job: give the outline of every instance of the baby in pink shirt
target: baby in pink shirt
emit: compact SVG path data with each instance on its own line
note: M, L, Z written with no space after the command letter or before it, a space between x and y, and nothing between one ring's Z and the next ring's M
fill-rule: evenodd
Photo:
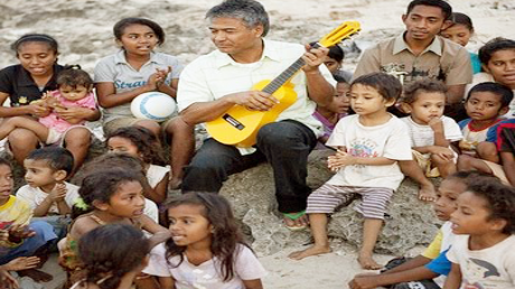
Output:
M55 106L63 108L68 107L77 107L88 108L93 110L96 109L96 104L93 92L92 91L86 92L85 97L75 100L71 100L70 95L72 91L68 92L60 86L58 90L52 91L48 93L45 97L45 99L50 97L54 98ZM80 125L84 125L85 121L73 124L59 117L59 114L54 110L47 116L43 117L39 119L39 122L44 125L50 130L54 130L59 133L63 133L70 129L71 127L75 127ZM77 88L75 90L80 90L85 87ZM77 95L80 93L77 91Z
M39 118L39 121L31 118L20 116L10 118L5 121L0 129L0 139L5 138L12 131L18 128L26 129L35 133L39 140L47 144L61 144L67 131L78 126L84 126L83 120L62 117L70 107L76 107L87 108L93 110L97 110L93 91L93 81L87 72L82 70L76 65L65 68L57 77L58 90L53 91L46 94L37 102L44 102L44 105L51 109L51 113L46 116Z

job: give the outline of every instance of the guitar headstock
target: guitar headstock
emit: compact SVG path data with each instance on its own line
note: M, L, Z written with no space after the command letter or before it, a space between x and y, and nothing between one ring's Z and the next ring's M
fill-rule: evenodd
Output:
M346 21L326 35L318 41L318 45L325 47L330 47L335 45L342 41L345 38L347 38L355 34L361 30L359 21Z

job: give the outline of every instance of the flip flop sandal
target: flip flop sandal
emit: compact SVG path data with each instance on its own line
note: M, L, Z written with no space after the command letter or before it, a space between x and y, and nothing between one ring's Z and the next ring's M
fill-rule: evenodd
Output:
M307 214L306 213L305 210L301 211L296 213L282 213L283 216L293 221L294 221L302 217ZM290 226L285 223L286 228L287 228L291 231L300 231L304 230L308 227L307 225L295 226Z

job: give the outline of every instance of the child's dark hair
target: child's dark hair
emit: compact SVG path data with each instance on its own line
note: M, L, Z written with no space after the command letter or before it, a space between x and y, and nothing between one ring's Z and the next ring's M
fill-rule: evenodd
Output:
M156 36L158 40L157 44L160 45L165 42L165 33L161 26L155 22L149 19L132 17L130 18L125 18L120 20L114 25L113 30L114 35L117 40L121 40L121 38L126 28L132 25L141 25L146 26L152 29Z
M94 83L92 79L88 73L81 69L80 65L70 65L65 67L58 75L56 81L59 87L63 85L69 86L74 89L78 86L82 86L89 89L92 89Z
M95 209L93 206L93 201L97 200L103 203L109 203L111 198L122 184L129 182L135 181L141 184L141 176L136 171L128 169L112 167L110 168L98 170L86 176L83 180L79 190L79 194L83 201L88 207L87 209L81 209L74 206L73 217L89 212Z
M221 267L220 275L223 276L223 280L227 281L231 279L235 276L234 264L235 258L235 252L240 244L246 245L239 227L236 222L229 202L223 197L215 193L189 192L171 200L167 205L167 210L183 205L197 206L202 207L202 214L209 222L213 228L213 233L210 249L213 255L220 261ZM184 259L184 253L187 248L175 245L172 239L166 242L167 252L167 258L175 256L180 256L180 261L176 264L170 264L173 266L179 266Z
M444 17L444 20L450 20L452 15L452 8L450 4L445 1L441 0L414 0L409 3L406 14L407 15L417 6L428 6L440 8Z
M137 177L143 188L144 196L149 196L148 192L151 188L145 175L145 171L142 163L138 158L125 154L116 154L106 153L85 164L82 169L77 172L72 181L77 184L84 184L86 178L100 170L109 172L112 169L116 169L124 171L130 171L133 176ZM84 209L74 206L72 209L72 217L73 219L92 210L92 206L86 209Z
M0 165L4 165L10 167L8 168L12 168L11 163L7 160L4 158L0 157Z
M452 15L451 22L452 20L452 25L448 27L448 28L452 27L456 25L462 25L466 27L470 32L474 32L474 29L471 18L465 14L463 13L457 12L453 12Z
M58 55L58 44L56 40L52 37L48 35L44 34L39 34L33 33L35 34L26 34L22 36L13 43L11 44L11 48L14 52L15 51L17 58L19 55L19 50L22 45L26 43L34 42L38 42L47 44L49 48L53 51L55 55Z
M502 229L502 233L512 235L510 234L515 234L515 189L497 182L493 182L483 179L478 179L470 182L472 183L468 185L467 191L479 197L483 198L486 202L486 208L490 213L488 219L489 221L501 219L506 221L506 226Z
M391 75L383 73L378 72L376 73L372 73L360 76L351 83L351 90L354 85L359 84L371 87L375 89L386 101L393 100L397 100L400 96L402 92L402 85L398 79Z
M473 93L482 92L489 92L497 95L500 97L501 107L502 108L506 107L510 104L514 97L513 91L508 87L504 85L498 83L490 82L483 82L485 83L480 83L472 87L470 91L468 92L466 101L468 101Z
M335 45L330 47L329 46L329 51L327 56L335 60L339 63L341 63L343 60L345 55L343 50L339 45Z
M86 163L77 173L73 178L73 182L79 184L89 175L99 170L103 170L109 168L118 168L126 170L132 170L139 174L145 179L145 170L142 163L140 159L127 154L120 154L106 153L101 155Z
M494 53L498 51L503 50L515 49L515 40L513 40L501 37L497 37L490 40L484 45L479 49L478 54L481 64L488 65L488 64Z
M336 82L339 83L343 83L348 84L348 82L345 78L345 77L339 74L334 74L332 75Z
M412 104L417 100L421 93L440 93L445 96L447 90L446 86L442 82L435 80L425 79L418 81L414 82L404 88L404 93L402 99L404 103Z
M335 60L336 62L341 63L343 60L345 55L343 49L338 45L335 45L328 47L329 49L327 56L330 58ZM308 44L312 47L317 44L317 41L313 41L315 42L311 42Z
M459 180L466 184L467 186L476 180L480 179L485 181L501 183L500 179L490 174L478 171L458 171L446 177L445 180Z
M114 137L118 137L123 138L128 140L137 147L138 151L142 156L142 161L147 164L166 165L162 151L163 151L157 138L149 129L141 127L135 126L129 127L123 127L116 130L107 136L105 143L107 146L108 140Z
M68 176L72 173L74 165L74 158L72 153L68 150L64 148L60 147L45 147L38 149L34 150L28 155L26 159L31 160L42 160L46 162L51 169L55 171L62 170L66 172Z
M133 226L125 224L108 224L94 229L82 236L78 242L78 253L86 271L86 275L85 282L96 284L100 289L109 289L118 288L123 276L140 266L150 251L150 243L141 230L139 230ZM107 276L111 277L101 280Z

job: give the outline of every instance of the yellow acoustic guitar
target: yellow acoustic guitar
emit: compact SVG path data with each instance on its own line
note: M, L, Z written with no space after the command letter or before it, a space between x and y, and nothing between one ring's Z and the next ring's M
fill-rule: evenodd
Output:
M259 90L270 94L280 102L267 111L254 111L248 110L245 106L235 105L228 110L222 115L216 119L206 123L206 128L209 134L216 140L224 144L245 148L253 146L256 142L256 137L259 130L264 125L275 121L279 115L297 100L297 95L294 90L294 85L289 81L305 64L304 59L300 58L290 66L277 77L273 80L264 80L259 82L252 87L252 90ZM360 30L360 24L356 21L346 21L321 39L314 47L328 47L336 45L344 39L356 33Z

